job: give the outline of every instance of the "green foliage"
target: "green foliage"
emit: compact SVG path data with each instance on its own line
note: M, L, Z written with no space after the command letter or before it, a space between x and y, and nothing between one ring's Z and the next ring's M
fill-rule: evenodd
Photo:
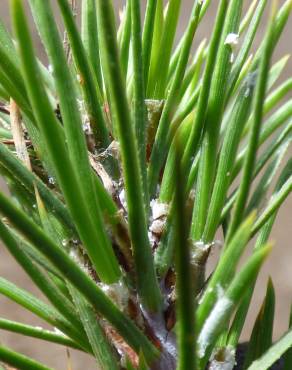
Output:
M286 156L291 146L291 77L275 86L287 64L288 55L271 64L272 56L291 12L292 0L286 0L281 7L274 1L254 0L243 17L245 2L241 0L219 0L213 29L193 53L193 45L211 1L195 0L187 25L175 47L184 1L169 0L165 8L163 0L147 0L145 16L141 16L140 0L126 0L118 23L112 0L82 0L80 31L71 0L57 0L58 8L66 34L65 39L60 33L50 1L32 0L27 1L50 65L38 61L32 41L23 0L11 0L12 36L0 21L0 170L8 185L11 198L0 192L0 236L8 251L47 299L47 303L1 276L0 293L60 331L47 330L0 317L0 329L80 350L95 358L98 369L126 369L182 370L232 369L235 363L235 354L260 269L272 248L268 240L279 209L292 191L292 160ZM282 354L287 370L291 367L291 331L273 345L272 340L275 300L274 289L270 281L265 298L252 332L244 366L250 370L268 369ZM45 366L0 344L0 361L18 369L50 369ZM206 278L205 273L208 257L217 244L223 245L221 254L211 276ZM239 262L253 236L257 236L253 252L240 269ZM266 31L254 57L251 52L261 24L265 24ZM214 237L222 228L223 239L219 244ZM263 15L269 7L270 16L266 25ZM276 183L270 198L271 186Z
M275 294L273 285L271 280L269 280L266 295L264 301L262 305L254 326L252 332L246 355L245 361L244 368L247 368L251 363L262 355L272 344L273 326L274 322L275 300Z
M292 346L292 332L288 331L282 338L272 345L260 359L255 361L248 369L249 370L265 370L269 369L271 365L275 363L281 356L283 354Z

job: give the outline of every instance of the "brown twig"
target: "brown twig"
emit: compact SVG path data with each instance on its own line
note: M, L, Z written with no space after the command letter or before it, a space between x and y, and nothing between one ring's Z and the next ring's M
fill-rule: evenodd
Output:
M19 109L17 105L13 99L11 99L10 102L10 110L11 126L11 130L16 151L18 157L26 166L30 171L31 169L31 165L29 156L27 151L26 144L24 137L24 134L21 121L21 114Z
M0 105L0 111L5 114L9 115L10 113L10 111L4 106Z
M115 231L113 234L115 238L115 241L117 245L125 260L123 264L126 272L133 271L133 257L130 246L130 241L129 236L128 229L124 220L121 213L116 215L117 217L117 221L114 227ZM115 197L116 189L113 181L104 168L100 162L98 162L92 153L88 152L90 164L93 169L101 180L105 188L109 193L113 197Z
M6 145L15 145L15 143L14 139L4 139L0 142ZM33 145L32 144L31 140L24 140L24 141L26 145L27 146Z
M96 161L94 156L92 153L88 152L90 164L91 166L100 178L105 188L109 193L112 197L115 193L115 188L114 184L112 180L100 162Z
M32 171L32 167L29 155L27 149L25 139L25 135L22 126L21 114L19 109L17 105L13 99L11 98L10 103L11 130L13 137L16 153L18 157L30 171ZM43 203L37 188L34 184L34 189L37 203L39 209L44 207Z
M119 353L123 354L130 362L135 369L138 367L139 361L139 357L138 355L125 341L116 331L114 328L109 325L105 325L104 329L107 337L109 338L111 343L112 343Z
M1 361L0 366L2 366L4 370L18 370L15 368L13 368L5 364L4 365Z
M69 40L67 31L65 29L64 34L63 43L66 56L66 57L68 64L71 64L72 62L72 54ZM69 1L72 11L74 18L76 18L77 14L77 4L76 0L69 0Z

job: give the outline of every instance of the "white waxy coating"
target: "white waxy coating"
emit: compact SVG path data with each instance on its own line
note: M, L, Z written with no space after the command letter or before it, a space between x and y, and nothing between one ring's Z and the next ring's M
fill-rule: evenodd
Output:
M214 337L214 334L222 322L226 314L230 309L234 303L227 297L225 296L219 299L211 313L207 319L203 327L198 339L198 357L203 358L207 349L210 344L210 339Z

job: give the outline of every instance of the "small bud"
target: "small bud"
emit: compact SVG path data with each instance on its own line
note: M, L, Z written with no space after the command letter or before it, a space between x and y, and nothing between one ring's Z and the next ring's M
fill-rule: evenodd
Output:
M62 240L62 244L65 248L68 244L68 240L67 239L64 239Z
M154 220L149 229L151 232L157 235L161 235L164 229L165 223L165 221L161 220Z
M152 210L152 214L153 220L156 220L163 217L166 217L168 213L169 209L169 205L165 203L161 203L157 200L152 200L150 204Z
M53 66L50 64L49 63L48 70L51 75L53 72Z
M125 210L127 210L127 206L126 199L125 191L123 188L119 195L119 199L121 203Z
M239 35L235 33L229 33L226 38L225 41L224 45L228 45L230 46L232 51L230 57L230 63L233 63L235 59L234 49L238 43L239 37Z
M224 45L230 45L232 47L236 46L238 44L239 36L238 34L234 33L229 33L226 38L225 41Z

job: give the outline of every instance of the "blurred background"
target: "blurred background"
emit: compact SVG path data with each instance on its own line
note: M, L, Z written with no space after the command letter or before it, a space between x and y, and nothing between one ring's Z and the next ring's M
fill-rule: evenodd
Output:
M287 330L289 313L292 297L292 196L290 196L280 211L272 232L272 239L275 244L272 254L262 270L260 278L257 284L246 326L242 336L242 340L247 340L264 296L268 277L271 276L276 290L276 315L274 331L275 340ZM0 330L0 342L16 350L39 360L57 370L70 369L74 370L95 369L95 363L87 356L77 351L70 351L69 355L64 347L58 346L8 333ZM35 288L21 269L9 255L4 247L0 244L0 275L36 295L41 297L41 293ZM45 324L15 304L0 296L0 316L30 324L46 327ZM218 1L214 0L197 32L194 42L194 49L204 37L209 36L213 26ZM291 54L292 17L290 17L285 31L282 36L274 55L274 61L287 54ZM179 29L177 35L177 40L185 28L194 0L183 0ZM9 0L0 0L0 16L10 30L9 13ZM32 31L36 47L42 60L46 61L43 49L35 29L32 24ZM263 18L254 46L255 51L265 29L266 14ZM292 76L292 61L289 60L283 75L279 81ZM218 257L218 252L214 251L210 259L209 270L211 270ZM113 0L117 11L122 8L123 0ZM2 191L7 191L5 184L1 178L0 183ZM71 367L68 366L68 357L71 358ZM82 0L77 0L79 10ZM54 6L57 11L56 0L53 0ZM245 10L250 2L245 1ZM59 22L61 33L62 29L61 21ZM143 0L142 7L146 6ZM56 10L56 17L59 18ZM283 0L278 2L282 4ZM290 157L292 152L290 148Z

